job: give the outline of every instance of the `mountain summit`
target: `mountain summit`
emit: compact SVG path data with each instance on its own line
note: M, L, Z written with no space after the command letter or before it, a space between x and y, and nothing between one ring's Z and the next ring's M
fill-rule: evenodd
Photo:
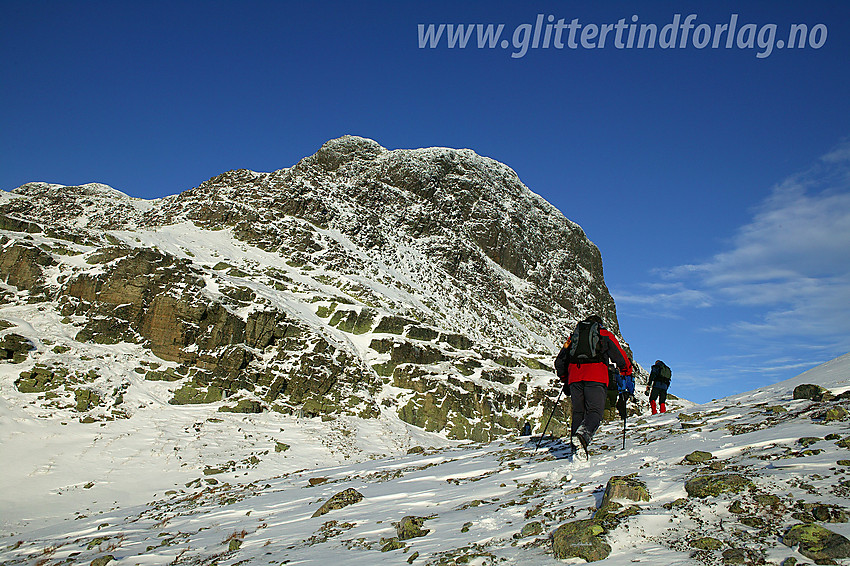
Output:
M178 195L146 202L97 183L73 187L32 182L0 196L0 277L4 281L3 308L28 325L27 331L6 330L33 344L15 383L19 391L50 392L51 406L95 421L129 417L139 409L121 401L138 379L168 382L171 404L220 403L223 410L338 417L392 418L457 439L488 440L517 430L526 422L538 424L556 391L551 359L574 322L591 313L599 313L616 334L618 328L614 303L603 281L601 254L575 223L525 186L508 166L466 150L435 148L390 151L369 139L346 136L330 141L292 167L268 173L239 170L226 172ZM139 362L126 373L114 369L114 357L131 346ZM92 344L99 346L99 358L83 360ZM557 409L553 429L563 426L564 414Z

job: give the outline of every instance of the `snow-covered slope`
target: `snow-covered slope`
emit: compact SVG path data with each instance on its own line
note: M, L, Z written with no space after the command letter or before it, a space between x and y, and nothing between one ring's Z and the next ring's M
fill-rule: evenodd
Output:
M568 456L563 443L549 438L535 454L535 439L513 437L489 443L449 443L405 425L390 427L380 420L326 421L285 416L220 414L203 405L190 410L159 405L132 418L93 427L70 421L56 432L13 397L0 405L3 458L2 489L4 522L12 534L0 541L0 559L6 564L90 563L111 557L119 564L399 564L560 564L567 525L598 524L597 534L569 548L580 550L603 542L611 548L604 564L784 563L790 557L805 563L820 552L794 542L794 525L825 528L833 563L850 564L850 524L850 420L850 354L787 381L757 391L630 422L623 450L621 423L605 423L588 461ZM650 499L616 497L600 511L606 486L617 484L617 476L645 489ZM316 515L325 501L353 489L363 498L347 506ZM820 400L793 398L796 386L817 383L831 392ZM202 469L210 455L234 461L225 469ZM345 449L357 445L375 458L346 460ZM112 499L135 499L135 505L107 504ZM697 484L716 488L714 496L699 492ZM283 437L290 448L274 452ZM260 461L251 465L245 455L255 453ZM136 405L151 401L142 396L131 401ZM156 466L145 462L154 451ZM422 535L405 539L401 533Z

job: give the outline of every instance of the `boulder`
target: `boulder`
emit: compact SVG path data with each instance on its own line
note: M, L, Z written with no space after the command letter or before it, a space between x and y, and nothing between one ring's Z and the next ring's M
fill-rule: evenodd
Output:
M554 554L557 559L581 558L589 562L599 561L607 558L611 551L611 546L606 543L602 537L605 531L603 527L592 519L586 519L566 523L560 526L553 532L552 541Z
M721 553L724 564L745 564L749 558L749 554L746 549L736 548L728 548Z
M823 418L824 422L842 421L847 420L850 413L843 407L837 406L828 408L824 414Z
M84 412L94 407L98 406L101 402L101 398L96 392L89 389L76 389L75 392L76 410L79 412Z
M430 517L405 516L398 522L394 524L399 540L407 540L413 538L426 536L431 531L427 529L422 528L425 522Z
M793 394L793 399L806 399L816 401L821 401L828 397L832 397L830 393L827 389L815 384L802 384L795 387Z
M637 502L650 500L650 495L644 482L637 478L637 472L626 476L613 476L608 480L600 508L605 508L613 499L626 499Z
M816 524L800 524L791 527L782 538L782 542L788 547L798 547L798 551L805 556L816 561L840 559L850 557L850 540L843 536Z
M714 496L718 496L724 493L738 493L752 487L752 482L748 479L738 474L729 473L727 474L719 474L701 475L691 479L686 482L685 487L686 491L690 497L703 498Z
M341 509L350 505L357 503L363 499L363 495L351 487L334 495L317 510L311 517L318 517L324 515L333 510Z
M14 363L22 363L27 357L29 352L36 349L34 343L27 338L18 334L13 333L5 335L0 342L0 361L5 360Z
M523 527L517 537L518 538L523 538L531 536L535 536L540 535L543 531L543 525L538 521L534 521L523 526Z
M706 536L689 541L689 545L692 547L701 550L717 550L723 547L723 543L719 540L715 538Z
M696 464L705 462L712 459L713 455L709 452L701 451L697 450L697 451L692 452L685 456L685 460L687 463Z
M22 393L41 393L58 387L66 382L68 371L63 368L49 368L41 365L37 365L30 371L25 371L21 372L18 379L14 382L17 389Z
M242 399L234 406L223 406L218 409L219 412L242 413L250 414L253 413L263 413L263 405L258 401L254 400Z

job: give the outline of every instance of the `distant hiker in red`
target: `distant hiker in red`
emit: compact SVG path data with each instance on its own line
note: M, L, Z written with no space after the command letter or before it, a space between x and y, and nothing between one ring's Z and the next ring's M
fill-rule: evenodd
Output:
M631 375L633 370L630 362L614 335L602 326L602 319L594 314L578 324L572 334L559 353L555 361L556 374L564 384L564 389L569 391L572 406L571 427L571 436L577 437L586 453L593 436L602 421L609 380L608 362L615 364L622 375Z
M669 367L662 360L657 360L653 366L652 366L646 390L646 393L650 395L650 406L653 415L658 413L660 408L660 413L666 413L666 408L667 390L670 384L672 373ZM656 407L656 398L659 402L660 407Z

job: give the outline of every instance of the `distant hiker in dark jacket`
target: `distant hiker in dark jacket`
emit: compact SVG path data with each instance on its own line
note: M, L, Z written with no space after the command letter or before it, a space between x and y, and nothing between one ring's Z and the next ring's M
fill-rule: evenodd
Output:
M661 360L657 360L651 369L646 391L650 396L649 400L652 414L657 414L660 408L660 413L666 413L666 408L667 390L670 384L671 376L672 373L669 367ZM656 398L659 402L659 407L656 406Z
M594 314L578 324L572 335L560 351L555 361L556 373L570 393L572 407L571 426L571 436L577 437L585 452L602 420L609 382L608 362L615 364L622 375L632 375L632 366L614 335L602 326L602 319Z

